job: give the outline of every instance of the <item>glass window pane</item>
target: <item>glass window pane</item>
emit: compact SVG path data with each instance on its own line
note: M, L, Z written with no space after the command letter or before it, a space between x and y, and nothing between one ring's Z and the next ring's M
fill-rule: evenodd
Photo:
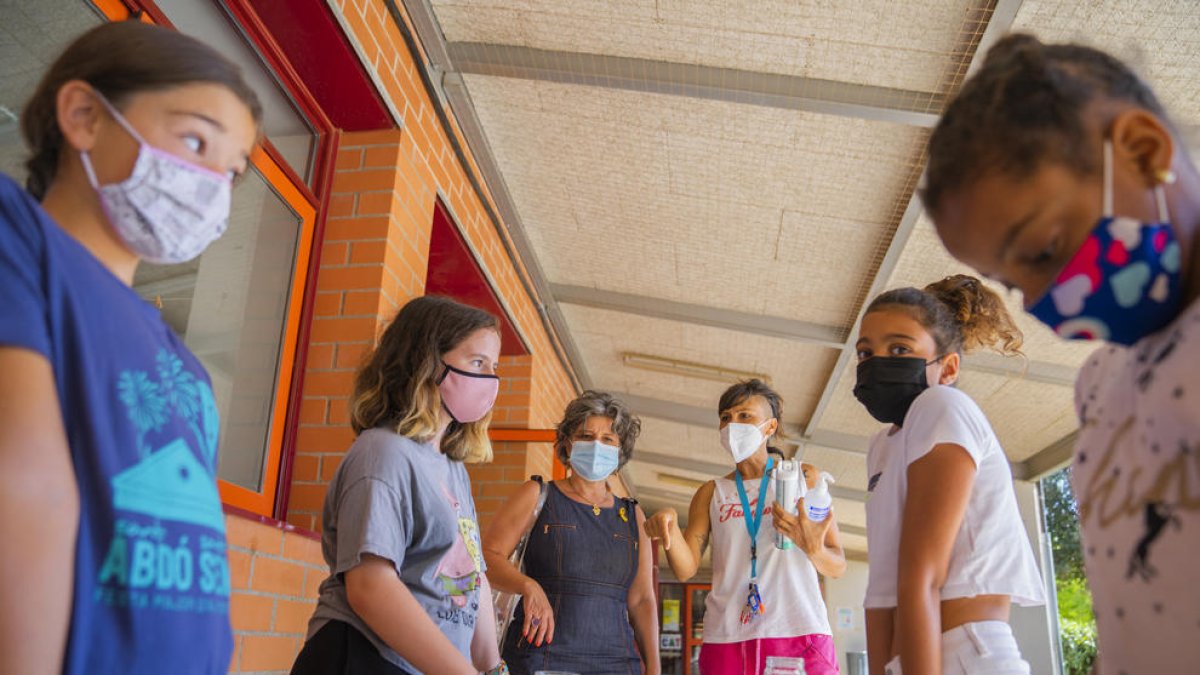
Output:
M208 368L221 417L219 477L253 491L262 490L284 331L302 220L256 170L251 170L235 190L229 230L197 259L180 265L141 264L133 286L148 302L161 302L163 317Z
M104 21L89 3L79 0L0 0L0 111L0 170L23 184L25 176L24 163L29 155L20 135L18 116L45 71L67 44L80 34Z
M315 132L256 52L215 3L210 0L157 0L157 5L167 17L180 31L199 38L242 67L247 83L258 93L264 109L263 132L299 177L308 184L312 185L317 136Z

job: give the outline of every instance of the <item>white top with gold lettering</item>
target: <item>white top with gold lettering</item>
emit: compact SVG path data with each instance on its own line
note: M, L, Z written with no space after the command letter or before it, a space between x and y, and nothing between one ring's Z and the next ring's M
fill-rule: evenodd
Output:
M1076 385L1076 405L1082 428L1075 456L1072 483L1079 504L1085 564L1094 600L1102 675L1197 672L1200 667L1200 529L1200 303L1194 303L1171 326L1129 348L1106 346L1087 359Z

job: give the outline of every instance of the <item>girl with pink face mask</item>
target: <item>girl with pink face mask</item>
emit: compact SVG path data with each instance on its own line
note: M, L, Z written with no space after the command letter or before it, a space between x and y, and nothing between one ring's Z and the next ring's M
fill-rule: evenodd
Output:
M321 585L318 605L309 624L308 638L291 671L296 674L507 673L498 651L494 615L465 461L489 461L492 453L486 430L499 385L496 369L501 347L497 320L487 312L446 298L427 296L409 302L386 329L376 349L358 373L351 403L351 424L358 436L331 481L323 511L323 552L331 573Z
M138 21L104 24L80 36L53 62L20 116L22 136L30 152L25 188L0 175L0 478L0 673L226 673L232 652L224 518L216 485L218 413L207 371L154 309L130 285L139 261L182 262L195 257L224 231L229 216L232 178L244 172L257 137L262 108L235 65L198 40Z

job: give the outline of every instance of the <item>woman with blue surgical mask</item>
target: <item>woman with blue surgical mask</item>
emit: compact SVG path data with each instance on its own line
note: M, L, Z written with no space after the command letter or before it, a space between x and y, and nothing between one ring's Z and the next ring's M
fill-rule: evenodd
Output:
M657 613L652 574L652 547L640 527L646 518L635 500L615 497L610 486L611 476L630 459L642 424L619 399L607 393L586 391L569 404L557 429L555 447L558 459L571 469L567 478L542 485L539 479L526 482L497 513L482 540L489 581L498 590L522 595L512 621L500 643L504 658L514 675L546 670L598 675L660 673ZM521 569L509 561L524 534L529 533Z
M712 588L706 600L703 639L699 663L701 672L737 675L761 674L769 656L802 657L807 675L832 675L838 672L837 657L817 576L840 577L847 566L832 513L819 522L788 512L794 509L803 512L803 499L782 509L777 502L773 471L777 461L769 454L768 441L779 433L783 414L781 397L764 382L754 379L734 384L723 393L718 405L720 441L735 469L726 476L704 483L693 496L685 529L681 529L675 509L666 508L648 519L645 528L650 539L662 541L670 568L681 582L696 575L705 548L712 543ZM811 488L820 472L806 463L801 468ZM777 531L789 538L794 546L783 548L776 545Z
M227 577L205 573L226 570L225 522L216 484L218 417L209 377L201 363L131 286L139 261L182 262L196 257L224 231L230 212L231 180L248 169L249 156L258 136L261 105L235 65L197 40L165 28L132 21L100 25L77 38L50 67L21 114L21 132L30 152L25 189L0 175L0 495L0 673L226 673L233 650ZM172 565L145 563L161 551L171 551Z
M993 45L982 67L966 82L931 136L924 203L948 252L982 274L1022 293L1026 310L1065 339L1093 339L1098 349L1082 363L1075 390L1080 429L1070 478L1078 501L1086 573L1095 604L1099 673L1193 673L1200 658L1200 642L1194 638L1200 617L1200 587L1195 570L1200 551L1200 509L1195 478L1200 446L1200 358L1200 175L1182 135L1151 88L1132 68L1106 52L1075 44L1044 44L1030 35L1011 35Z

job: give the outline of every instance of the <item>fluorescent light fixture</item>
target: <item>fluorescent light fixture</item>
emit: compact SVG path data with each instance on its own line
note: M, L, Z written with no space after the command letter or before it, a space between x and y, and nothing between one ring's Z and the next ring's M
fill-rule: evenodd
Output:
M6 106L0 105L0 132L7 131L10 127L14 128L17 126L19 119L18 115Z
M691 490L697 490L705 483L702 481L674 474L662 473L657 473L656 475L658 482L668 485L687 488Z
M640 369L726 383L733 383L750 379L758 379L770 384L771 380L769 376L763 373L757 373L657 356L631 352L623 352L622 357L623 363L627 366Z

